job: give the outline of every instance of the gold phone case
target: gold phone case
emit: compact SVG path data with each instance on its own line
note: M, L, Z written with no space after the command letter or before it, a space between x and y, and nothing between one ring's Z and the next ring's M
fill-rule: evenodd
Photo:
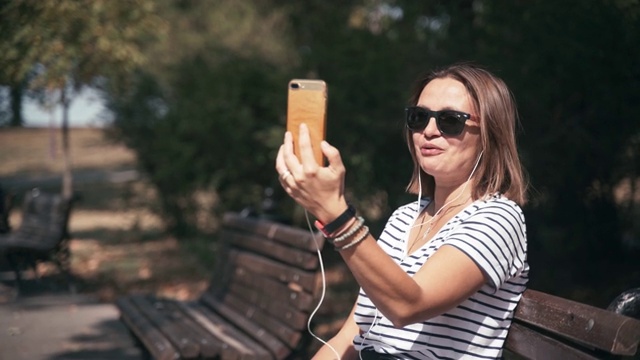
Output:
M326 129L327 84L322 80L294 79L289 82L288 93L287 124L287 130L292 133L294 141L294 153L299 156L298 144L299 128L300 123L304 123L308 126L315 158L318 164L324 165L322 152L320 148L321 141L325 139Z

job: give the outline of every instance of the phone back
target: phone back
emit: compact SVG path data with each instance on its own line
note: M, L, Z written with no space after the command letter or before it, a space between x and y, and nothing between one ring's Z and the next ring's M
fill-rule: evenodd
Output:
M288 95L287 122L287 130L292 133L294 141L294 152L299 156L298 146L299 124L304 123L308 126L315 158L319 165L323 165L323 155L320 148L321 141L325 139L326 131L327 86L325 82L321 80L294 79L289 82Z

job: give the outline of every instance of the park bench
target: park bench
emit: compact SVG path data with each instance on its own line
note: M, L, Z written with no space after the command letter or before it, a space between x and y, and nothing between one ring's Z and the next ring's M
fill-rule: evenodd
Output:
M133 294L116 300L123 321L148 354L155 359L301 359L310 358L310 354L304 353L305 343L302 339L308 336L306 326L310 311L315 304L318 267L315 242L310 232L266 220L231 214L225 215L221 232L217 268L207 291L194 301L178 301L146 294ZM529 289L525 293L515 312L514 320L505 344L504 358L509 359L602 359L635 354L640 340L640 321L621 314ZM324 239L314 234L315 239L321 248Z
M61 195L43 192L38 189L32 189L25 194L22 211L22 219L20 225L14 230L6 234L0 235L0 255L15 275L17 287L21 287L21 271L32 269L37 276L37 263L46 261L53 262L65 276L70 287L72 287L70 279L70 257L68 225L72 203L72 199L64 199Z
M505 358L526 359L564 360L577 359L613 359L636 354L640 340L640 321L625 315L533 290L527 289L516 309L513 321L505 345ZM635 301L635 307L640 301L640 290L636 289L634 293L622 294L636 297L623 299L628 302ZM625 306L617 306L615 301L608 308L612 310L625 310ZM639 316L637 306L630 315Z
M320 274L318 253L324 243L324 238L307 230L303 230L262 218L245 217L235 213L227 213L223 218L218 244L214 274L208 288L198 299L191 301L181 301L145 294L131 294L117 299L116 303L124 323L148 355L156 359L261 359L309 358L304 352L309 339L307 328L310 314L317 305Z

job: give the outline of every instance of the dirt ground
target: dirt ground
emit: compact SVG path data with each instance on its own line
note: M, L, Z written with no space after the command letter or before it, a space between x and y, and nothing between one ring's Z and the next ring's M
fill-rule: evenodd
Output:
M178 299L191 299L196 297L206 288L214 260L214 238L178 239L164 232L162 221L154 211L157 206L156 196L152 188L142 177L132 176L121 178L111 175L135 172L135 154L122 145L108 140L100 129L71 129L71 157L74 174L74 190L81 196L73 209L69 227L71 235L71 265L73 278L79 292L97 295L102 301L109 302L121 295L136 292L150 292ZM60 178L62 170L61 139L58 132L47 129L0 129L0 184L5 191L15 195L13 210L10 217L11 226L16 227L20 224L20 203L22 194L34 186L49 191L60 192ZM356 289L349 273L333 251L324 251L327 289L325 300L316 317L314 333L325 339L337 329L352 306ZM38 273L62 284L63 280L55 267L49 264L40 264Z

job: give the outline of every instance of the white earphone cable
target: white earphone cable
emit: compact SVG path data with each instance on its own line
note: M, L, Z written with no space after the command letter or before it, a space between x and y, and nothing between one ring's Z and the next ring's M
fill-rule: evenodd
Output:
M305 216L310 234L311 234L315 244L317 253L319 260L319 264L321 271L322 286L321 295L319 301L317 305L311 313L308 320L307 325L307 330L311 336L329 348L335 355L337 360L341 360L341 357L337 351L326 341L322 339L313 332L311 328L311 324L314 317L317 312L320 308L324 300L326 292L326 278L324 266L320 248L316 239L307 210L305 208Z
M433 221L439 213L449 205L458 199L464 192L468 184L476 170L479 164L481 158L483 154L483 151L481 151L471 172L462 189L458 195L453 199L445 204L437 210L435 214L428 220L424 222L418 224L414 224L411 228L412 229L423 225L428 224ZM417 207L419 211L420 204L420 200L422 197L421 174L419 172L419 186L418 203Z

